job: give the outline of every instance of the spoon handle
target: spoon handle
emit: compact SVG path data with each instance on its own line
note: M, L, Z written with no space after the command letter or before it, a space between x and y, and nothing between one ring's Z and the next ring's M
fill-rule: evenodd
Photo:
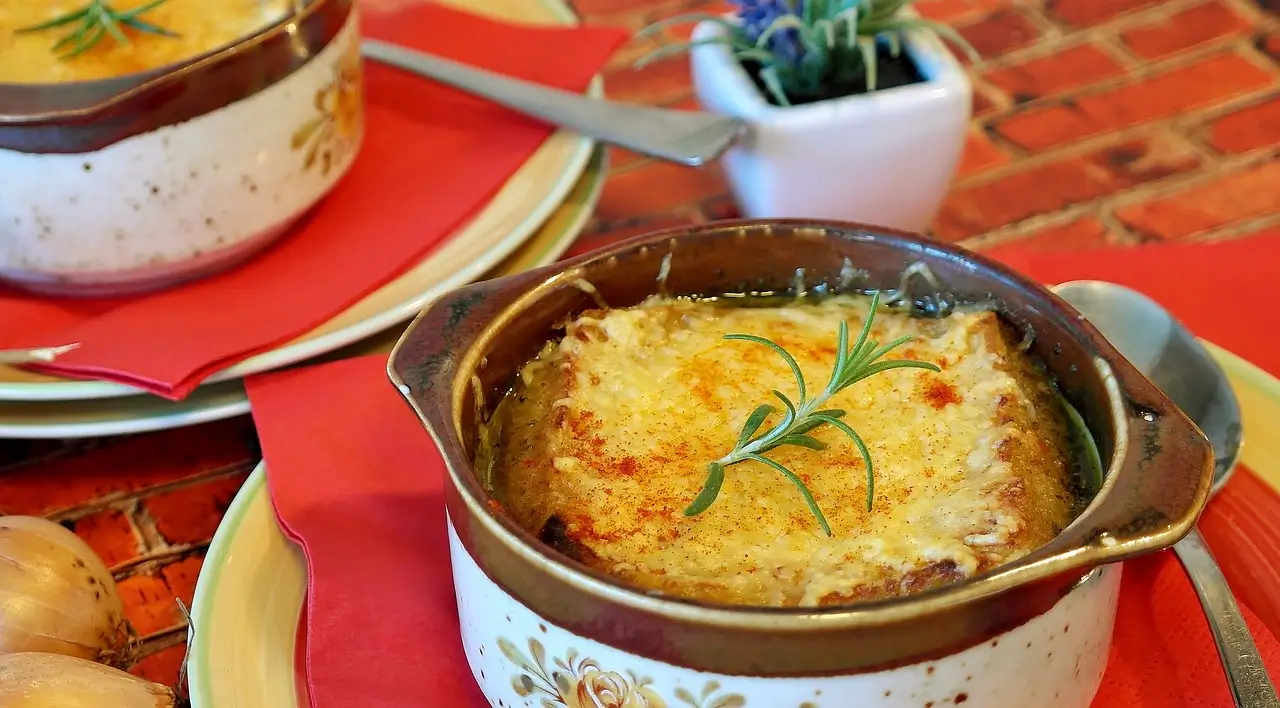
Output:
M1207 617L1236 705L1243 708L1280 708L1280 701L1263 664L1255 644L1225 579L1199 531L1194 529L1186 537L1175 545L1174 550L1189 575Z
M437 81L469 93L480 96L524 114L639 153L691 166L699 166L714 160L743 134L747 125L739 119L705 112L664 109L618 103L588 97L508 77L385 42L362 40L362 55L375 61Z
M77 348L80 344L70 344L54 347L0 350L0 365L7 365L11 366L52 362L59 355Z

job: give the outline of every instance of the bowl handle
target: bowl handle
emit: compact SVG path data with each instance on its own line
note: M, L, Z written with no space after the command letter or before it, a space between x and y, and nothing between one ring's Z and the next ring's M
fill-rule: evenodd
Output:
M436 422L448 420L454 379L460 362L491 321L546 275L549 269L544 268L476 283L447 293L419 314L396 343L388 363L388 376L427 426L432 428Z
M1214 464L1213 448L1202 432L1184 413L1130 363L1117 354L1109 361L1099 358L1095 362L1112 393L1116 450L1101 491L1080 519L1043 550L1049 555L1084 555L1083 562L1113 562L1173 545L1193 528L1208 499Z

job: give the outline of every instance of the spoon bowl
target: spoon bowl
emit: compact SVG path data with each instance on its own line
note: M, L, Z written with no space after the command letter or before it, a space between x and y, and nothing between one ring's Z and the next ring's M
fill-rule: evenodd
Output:
M1242 412L1226 374L1199 341L1160 305L1137 291L1116 284L1098 281L1073 281L1054 288L1055 292L1085 316L1126 358L1170 398L1201 430L1213 446L1215 461L1211 495L1221 490L1235 471L1242 449ZM1279 708L1280 702L1224 576L1199 532L1195 529L1172 547L1193 583L1208 619L1236 705L1248 708Z

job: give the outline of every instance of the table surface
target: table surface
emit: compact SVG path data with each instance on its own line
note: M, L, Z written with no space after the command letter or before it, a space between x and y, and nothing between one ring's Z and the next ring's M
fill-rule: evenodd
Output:
M1280 159L1280 7L1275 0L919 0L915 6L926 16L952 24L984 57L975 67L974 121L953 189L932 230L934 237L978 248L1017 241L1042 250L1104 244L1127 246L1149 241L1227 239L1280 229ZM204 552L232 497L260 457L252 421L244 417L185 429L144 435L76 441L0 441L0 514L41 514L64 523L85 539L116 572L131 622L146 639L146 654L134 672L174 685L184 653L185 626L174 599L190 603ZM736 215L719 169L686 169L614 150L609 177L594 220L572 250L582 252L637 233ZM629 44L610 62L605 84L612 99L678 107L693 107L687 64L680 57L633 71L629 65L646 47ZM719 12L727 8L723 0L575 0L576 9L588 22L638 27L681 11Z

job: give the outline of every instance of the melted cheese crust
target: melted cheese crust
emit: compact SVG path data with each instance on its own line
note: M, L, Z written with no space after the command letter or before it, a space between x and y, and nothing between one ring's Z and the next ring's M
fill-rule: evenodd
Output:
M58 83L99 79L135 73L169 65L224 46L267 27L293 10L295 0L170 0L138 16L139 20L167 29L181 36L174 38L145 33L124 26L122 30L130 44L120 44L107 34L93 48L65 61L51 51L54 44L80 25L74 23L28 33L16 33L19 29L39 24L85 7L90 0L0 0L0 83ZM152 0L112 0L110 6L121 13L146 4Z
M766 336L793 353L811 387L826 384L834 361L837 322L844 318L855 336L867 316L867 298L845 296L812 303L763 308L734 308L696 302L653 299L636 308L588 311L567 325L567 334L522 368L520 380L495 414L494 494L520 524L566 554L643 587L690 598L749 605L820 606L899 595L963 579L1025 554L1053 538L1070 521L1071 507L1068 427L1055 393L993 312L955 314L944 320L926 320L880 311L874 320L873 337L883 343L906 333L916 338L887 357L931 361L943 370L898 369L874 375L837 395L827 407L841 408L870 449L875 469L875 506L867 512L864 464L851 440L827 426L811 433L829 446L824 452L784 446L768 454L804 479L833 528L833 537L824 536L794 486L778 473L751 460L729 467L718 501L696 518L682 515L706 480L706 464L730 451L745 419L776 388L795 398L795 380L777 354L758 344L722 340L728 332Z

